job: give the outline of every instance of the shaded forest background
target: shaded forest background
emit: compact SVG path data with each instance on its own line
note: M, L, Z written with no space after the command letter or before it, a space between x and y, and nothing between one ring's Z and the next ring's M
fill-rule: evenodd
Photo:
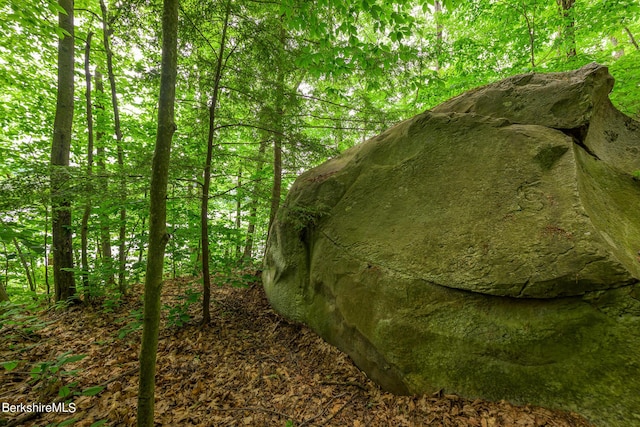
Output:
M164 265L168 277L203 276L205 288L210 274L226 274L239 267L260 264L269 224L296 175L395 124L466 90L520 72L570 70L594 61L608 65L617 82L612 98L618 109L638 119L640 112L640 6L633 0L604 1L588 0L414 1L390 3L372 0L348 1L248 0L180 1L176 116L167 203L167 223L170 235ZM0 50L0 241L0 298L27 303L36 294L50 301L67 299L70 295L86 301L115 301L144 276L148 234L148 198L160 76L160 30L161 2L152 0L120 1L77 0L74 5L75 73L74 113L69 166L51 166L50 156L56 103L57 41L65 32L56 24L60 5L54 0L0 0L2 44ZM70 292L57 292L52 273L52 192L70 202L73 266ZM64 168L63 179L53 172Z

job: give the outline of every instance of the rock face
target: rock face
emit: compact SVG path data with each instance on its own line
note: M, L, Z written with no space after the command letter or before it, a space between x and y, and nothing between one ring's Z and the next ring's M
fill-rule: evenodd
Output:
M262 279L272 307L288 318L308 324L323 338L348 353L357 365L384 388L397 393L429 393L441 390L470 398L503 399L577 411L595 422L608 426L640 425L640 184L634 173L640 169L640 124L616 110L607 98L614 82L607 69L594 63L574 72L519 75L466 93L399 124L380 135L299 176L272 226Z

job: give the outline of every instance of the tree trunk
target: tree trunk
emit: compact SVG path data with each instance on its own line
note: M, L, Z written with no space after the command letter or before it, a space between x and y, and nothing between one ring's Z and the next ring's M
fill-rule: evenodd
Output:
M69 34L61 36L58 43L58 80L57 99L51 155L51 186L52 220L55 295L55 301L64 301L75 297L76 292L73 263L71 215L71 196L66 184L70 180L68 171L74 109L74 47L73 0L59 0L59 4L67 13L58 13L59 27Z
M285 38L286 34L281 18L280 23L280 33L278 50L277 55L277 75L276 88L275 111L275 128L273 152L274 156L273 161L274 172L269 222L269 234L278 209L280 205L282 186L282 145L284 134L283 124L284 118L284 82L285 74L284 70L285 58Z
M177 72L177 36L179 0L164 0L162 23L162 57L157 132L155 148L152 164L152 172L150 189L149 244L145 282L144 301L144 318L143 333L139 360L140 364L137 421L138 427L154 427L155 378L159 325L161 307L160 302L162 283L165 247L169 237L166 228L166 202L169 164L172 138L176 128L174 117L175 89Z
M443 27L441 21L442 5L441 0L434 0L434 16L436 23L436 71L440 70L442 65L441 63L441 59L443 40Z
M523 2L522 7L522 13L526 21L529 39L529 47L530 61L532 68L536 68L535 55L535 27L534 23L535 11L533 12L533 16L531 19L529 16L525 5Z
M561 10L560 11L563 21L563 39L566 58L575 57L577 53L575 35L575 18L573 17L572 8L575 3L575 0L556 0Z
M126 200L127 196L126 183L126 176L124 170L124 151L122 141L122 134L120 122L115 76L113 70L113 53L110 47L109 37L110 31L108 23L108 12L104 0L100 0L103 24L103 39L107 62L107 68L111 91L111 97L114 115L114 125L116 137L117 151L117 162L119 167L120 177L120 189L119 195L121 207L120 212L118 272L118 286L121 293L126 295Z
M97 184L99 193L104 197L108 194L108 176L106 166L106 155L104 141L104 130L105 126L104 119L104 106L100 100L104 94L103 77L100 71L96 70L95 75L96 90L98 102L96 104L96 119L97 129L96 133L97 151L97 166L99 171L100 179ZM102 264L107 272L107 283L111 284L115 283L113 276L113 263L111 242L110 221L108 210L104 207L99 210L100 232L100 250L102 258Z
M29 288L34 293L36 290L34 279L31 274L27 260L20 247L18 240L14 236L13 242L22 265L28 282Z
M250 211L248 220L249 224L247 230L247 236L243 256L244 261L248 262L252 259L253 245L257 218L259 182L255 182L253 188L253 192ZM256 169L256 176L260 177L265 163L264 159L267 143L267 139L263 138L260 143L258 155L258 163Z
M628 27L625 26L624 29L627 34L629 38L631 43L633 44L636 49L636 50L640 50L638 43Z
M87 176L89 184L88 189L88 198L84 210L81 225L81 251L82 279L85 298L85 302L89 300L91 296L89 277L88 249L88 223L91 212L91 197L93 185L92 178L93 180L93 151L94 147L93 132L92 96L91 87L90 58L91 41L93 33L89 32L86 39L84 65L85 72L86 90L85 94L86 100L87 132L88 130L87 153Z
M48 235L49 231L48 227L49 223L49 212L48 207L49 206L45 205L45 213L44 236L44 274L45 278L46 294L50 303L50 293L49 270L49 262L48 255L49 257L48 246Z
M10 299L6 291L5 284L0 283L0 302L10 301ZM8 274L8 270L7 268L7 272Z
M139 240L137 265L140 266L142 265L144 254L144 238L145 234L144 232L146 224L146 217L143 213L142 220L142 227ZM136 275L135 279L137 284L139 281L139 273L140 269L138 266L136 269ZM145 200L147 194L145 190Z
M2 245L3 243L3 245L5 257L5 275L4 273L5 282L4 284L0 283L0 287L2 287L5 291L6 294L6 287L8 286L9 280L9 272L10 266L9 259L10 259L7 248L7 247L3 240Z
M216 111L224 61L224 53L226 41L226 36L230 11L230 1L227 3L220 44L216 66L213 91L211 99L211 104L209 108L209 129L207 143L207 153L203 175L203 181L201 205L201 232L202 254L203 296L203 325L208 324L211 320L209 308L210 302L210 271L209 262L210 254L208 236L208 206L211 177L211 165L212 161Z
M241 232L242 212L242 168L239 168L237 177L236 202L235 224L236 230L236 238L235 257L237 262L241 264L242 258L241 259L242 249L239 237Z

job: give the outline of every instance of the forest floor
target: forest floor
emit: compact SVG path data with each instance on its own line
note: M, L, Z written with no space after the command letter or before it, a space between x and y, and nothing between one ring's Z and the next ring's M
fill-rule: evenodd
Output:
M204 328L197 324L197 318L178 327L170 321L170 309L163 310L157 361L156 394L156 425L171 426L463 426L591 426L577 414L531 406L514 406L508 403L466 399L441 393L426 396L402 397L384 392L357 369L348 356L329 345L307 328L284 320L270 308L260 284L236 288L229 284L212 287L212 323ZM140 335L141 287L137 285L121 305L106 309L104 304L72 307L66 310L50 310L15 325L5 324L0 331L0 361L21 361L11 370L0 368L0 403L18 404L59 402L59 389L72 393L65 400L76 405L76 413L56 413L24 414L0 412L0 425L49 426L135 426ZM198 284L196 279L167 281L163 291L163 303L168 307L186 306L183 295ZM44 362L49 362L37 381L32 379L31 370ZM24 327L25 322L46 323L35 331ZM188 307L191 314L197 317L198 303ZM87 355L79 361L74 355Z

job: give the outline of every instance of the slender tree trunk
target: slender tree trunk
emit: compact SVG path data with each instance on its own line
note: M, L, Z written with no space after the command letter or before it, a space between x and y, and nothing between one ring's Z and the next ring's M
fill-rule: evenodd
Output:
M9 258L6 245L3 241L3 244L5 255L5 283L0 283L0 302L9 301L10 301L10 299L6 291L6 287L8 286L9 268Z
M29 288L34 293L36 289L35 286L34 279L31 275L28 263L26 258L20 247L18 240L14 236L13 242L22 265L28 282Z
M93 33L89 32L86 39L84 65L85 72L86 90L85 94L86 100L87 132L88 130L87 153L87 175L89 183L88 190L88 200L84 209L81 225L81 248L82 278L85 297L86 302L91 296L89 278L88 247L88 224L91 211L91 197L93 185L93 152L94 148L93 131L92 94L91 87L90 56L91 42Z
M111 97L114 115L114 125L116 137L117 149L117 161L120 173L119 188L120 192L119 196L121 205L120 213L119 242L118 273L118 286L121 293L126 294L126 234L126 200L127 196L126 183L126 177L124 171L124 151L122 141L122 134L120 122L115 76L113 70L113 53L111 49L109 39L110 29L108 23L108 12L104 0L100 0L100 4L103 21L103 39L107 62L107 68L111 91Z
M0 302L9 301L10 301L10 299L8 295L4 286L0 284Z
M535 8L531 18L529 16L525 5L523 2L522 7L522 13L524 17L527 27L529 39L529 46L530 62L533 69L536 65L535 58L535 21L534 23L535 15Z
M563 37L565 53L568 58L577 56L577 54L575 35L575 19L573 16L572 8L575 3L575 0L556 0L558 5L560 8L560 12L563 19Z
M253 246L255 233L255 229L257 218L259 183L255 182L253 188L253 192L250 211L248 220L249 224L247 230L247 236L243 256L244 262L249 262L252 258ZM267 144L267 139L263 138L260 143L258 155L258 163L256 169L256 176L260 178L265 162L264 158Z
M44 236L44 269L46 292L49 299L50 297L50 292L49 271L49 261L48 238L49 228L48 230L49 220L49 212L48 207L49 206L45 205L45 213Z
M104 105L101 101L103 97L104 93L103 77L100 71L96 69L95 76L95 81L97 97L96 110L96 119L97 129L96 133L97 151L97 165L101 178L97 183L98 191L103 197L107 195L109 186L108 177L106 166L105 134ZM106 282L110 284L115 283L113 276L113 264L111 240L110 221L108 210L104 206L99 210L100 232L100 250L102 257L102 263L107 272Z
M37 277L35 267L35 263L34 258L32 253L30 251L29 256L29 267L30 273L33 279L34 288L33 291L37 293L37 282L38 284Z
M162 20L162 57L157 132L155 150L152 163L152 172L150 189L149 244L144 296L144 321L140 357L140 375L137 414L137 427L154 427L155 378L159 325L161 307L160 303L165 249L169 237L166 228L166 202L169 164L172 138L176 128L174 117L175 89L177 72L177 39L179 0L164 0Z
M436 69L438 72L441 68L441 57L443 41L443 27L441 21L442 5L441 0L434 0L434 15L436 23Z
M236 204L235 224L236 230L236 238L235 257L237 262L241 264L242 258L241 259L242 249L239 237L241 232L242 212L242 168L239 168L237 177Z
M10 259L6 244L5 244L3 240L2 244L4 249L5 259L5 273L4 275L5 281L4 285L0 284L0 286L4 287L5 290L8 285L9 279L9 270L10 266L9 259Z
M138 257L137 262L138 266L142 265L143 258L144 254L144 246L145 248L144 239L145 235L144 231L146 226L146 217L143 213L142 220L142 230L140 234L140 238L138 246ZM139 281L139 268L136 268L136 275L135 279L137 284ZM146 198L146 190L145 192L145 200Z
M286 34L281 17L280 24L280 31L277 64L276 94L275 105L275 128L273 152L273 167L274 171L269 222L269 233L270 235L271 226L274 220L280 205L282 188L282 145L284 134L283 124L284 120L284 82L285 74L284 70L285 58L284 59L285 51Z
M624 29L627 34L629 38L631 43L633 44L636 49L636 50L640 50L638 43L631 32L629 28L625 26Z
M55 301L64 301L75 297L76 291L73 269L73 261L71 215L71 196L68 189L67 183L70 179L68 171L74 109L74 45L73 0L59 0L59 4L67 13L58 13L59 27L69 34L60 36L58 47L58 88L53 140L51 154L51 191L55 297Z
M211 99L211 104L209 108L209 129L207 143L207 155L203 175L203 181L201 205L201 232L202 254L203 296L203 325L208 324L211 320L209 307L210 303L210 269L209 262L210 254L208 236L208 206L211 177L211 168L215 127L215 119L219 92L224 62L224 55L228 23L230 12L230 1L227 3L220 44L216 66L213 91Z

